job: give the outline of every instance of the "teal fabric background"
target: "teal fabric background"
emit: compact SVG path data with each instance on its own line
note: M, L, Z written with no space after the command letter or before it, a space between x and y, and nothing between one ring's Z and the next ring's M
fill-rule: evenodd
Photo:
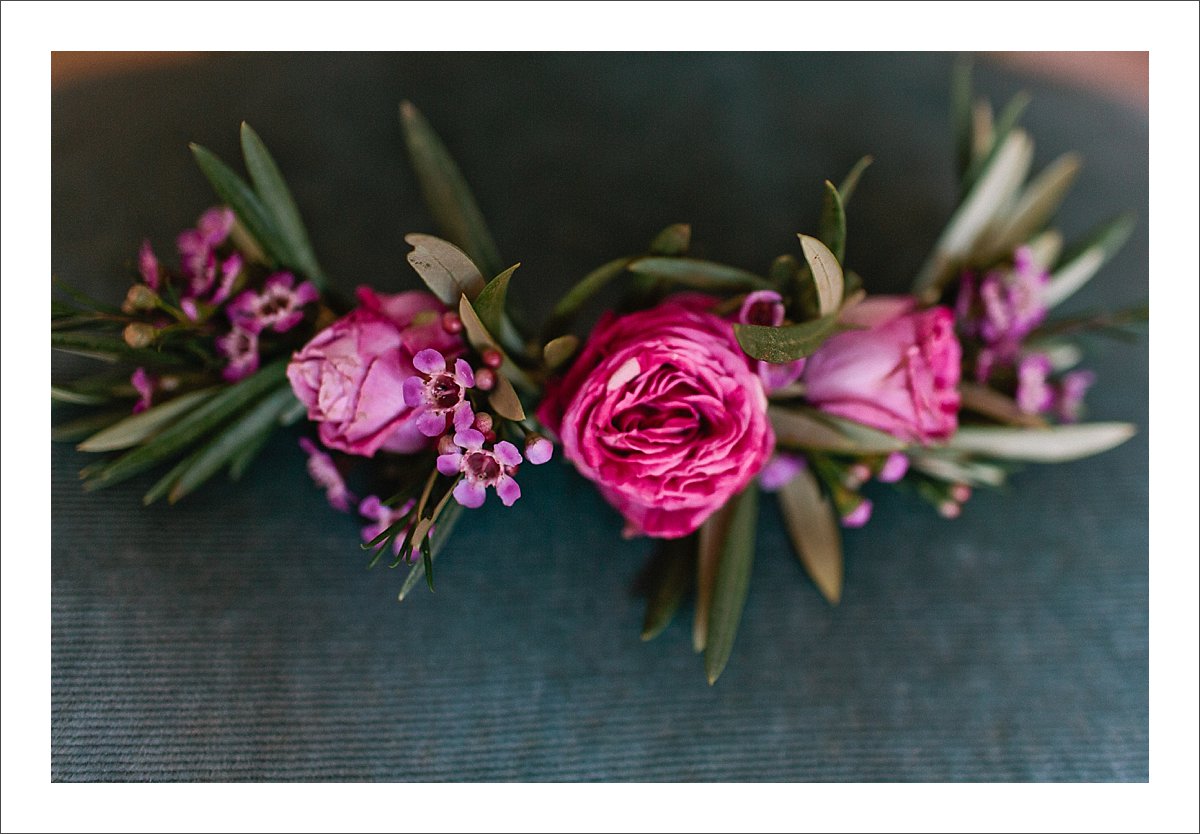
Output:
M765 501L747 613L726 675L711 689L690 649L689 611L652 644L638 641L642 607L630 590L650 543L620 539L618 518L585 482L561 464L523 472L524 498L510 511L492 503L463 523L437 568L438 592L395 603L402 573L365 569L355 519L332 512L307 478L294 433L275 438L257 468L236 486L218 482L175 508L139 505L149 479L86 495L75 476L87 458L68 447L53 448L52 778L77 780L1147 780L1147 345L1139 344L1089 343L1088 364L1099 374L1090 416L1135 421L1143 430L1121 449L1074 465L1028 469L1004 492L977 495L958 522L942 521L914 498L886 494L867 528L846 533L846 592L839 608L825 606L791 554L774 502ZM402 233L433 230L404 157L396 104L412 98L443 135L473 185L506 259L523 262L513 292L536 318L568 284L610 257L638 250L665 224L691 221L698 254L755 269L795 246L795 232L815 228L822 179L839 178L862 153L876 156L850 206L849 262L874 292L903 290L953 207L947 55L536 55L222 55L188 66L93 82L53 94L53 274L113 301L122 298L140 240L148 235L161 251L214 200L185 146L195 140L234 160L240 119L251 121L275 154L294 190L325 268L346 291L362 281L387 292L416 287ZM999 97L1026 86L1036 94L1027 116L1041 163L1075 148L1087 165L1061 216L1069 235L1129 207L1143 218L1126 250L1066 306L1070 311L1130 304L1147 296L1147 118L1140 112L982 67L978 85Z

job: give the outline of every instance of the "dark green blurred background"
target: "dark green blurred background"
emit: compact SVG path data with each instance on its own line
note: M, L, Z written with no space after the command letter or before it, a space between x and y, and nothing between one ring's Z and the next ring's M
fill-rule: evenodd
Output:
M437 593L395 603L402 573L365 569L354 519L332 512L307 478L294 434L278 437L242 484L215 484L175 508L139 505L149 478L98 494L84 494L75 475L87 458L68 447L53 448L52 777L57 780L269 779L508 780L1139 780L1147 779L1147 351L1140 344L1089 343L1088 362L1100 379L1089 400L1092 418L1136 421L1144 430L1127 445L1088 462L1028 470L1005 492L977 495L958 522L942 521L914 498L887 494L867 529L847 532L846 590L839 608L825 606L792 556L773 502L765 502L750 597L732 662L714 689L690 649L689 611L652 644L640 644L641 603L629 591L650 543L621 540L619 519L584 481L560 465L523 472L524 497L511 511L492 504L463 523L439 564ZM387 292L419 286L404 260L406 231L433 231L405 159L396 116L399 100L411 98L439 130L470 180L506 259L523 262L512 292L536 319L566 286L606 259L639 250L667 223L691 221L697 254L758 270L816 225L822 179L839 178L862 153L876 156L849 208L848 262L874 292L903 291L950 212L954 194L948 118L949 54L444 54L225 55L58 86L53 96L53 274L114 302L122 298L144 235L161 251L214 200L185 146L193 140L235 160L238 122L246 118L268 143L293 187L325 270L346 290L363 281ZM979 87L1001 99L1024 85L1036 95L1026 117L1041 163L1077 148L1087 164L1060 217L1068 237L1125 208L1147 213L1147 117L1140 109L984 65L976 71ZM1064 311L1123 306L1147 296L1147 230L1144 218L1127 247Z

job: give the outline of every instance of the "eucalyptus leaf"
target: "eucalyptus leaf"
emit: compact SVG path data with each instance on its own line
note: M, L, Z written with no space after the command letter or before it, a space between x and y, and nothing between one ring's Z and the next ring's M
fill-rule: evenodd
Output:
M326 279L316 259L306 230L292 195L278 167L259 136L246 122L241 125L241 145L246 166L255 190L265 209L272 217L274 226L285 248L281 261L286 265L296 269L322 290Z
M824 194L819 224L819 238L832 254L833 259L839 263L844 257L846 232L846 217L842 199L837 188L828 180L824 181Z
M429 556L430 565L435 560L448 541L461 515L462 507L456 501L452 501L445 508L440 515L430 537ZM398 595L398 600L403 601L413 588L425 576L426 566L423 558L414 564L407 575Z
M627 267L632 272L671 283L711 292L730 291L749 291L772 288L770 282L757 275L738 268L714 262L689 258L649 256L632 260Z
M105 452L126 449L138 445L216 393L220 388L214 387L184 394L150 408L138 414L130 416L90 437L77 447L81 452Z
M175 503L194 490L230 463L247 444L258 440L262 432L272 431L276 426L279 415L294 401L294 395L290 387L285 386L265 397L218 434L201 449L192 463L172 485L169 495L169 503Z
M697 591L693 625L693 648L698 653L705 650L709 631L710 613L718 566L733 514L734 505L731 501L711 515L699 528L696 586Z
M480 270L465 252L450 242L430 235L411 233L404 238L407 243L415 248L406 255L408 261L443 304L452 307L458 304L459 298L464 296L473 301L486 285Z
M1123 246L1132 232L1137 219L1133 213L1125 213L1101 225L1063 256L1062 261L1052 274L1042 297L1048 307L1055 307L1078 290Z
M598 291L624 272L633 259L626 257L615 259L606 263L589 273L563 296L555 306L543 329L543 334L547 337L556 336L568 327L584 304Z
M779 442L788 447L819 451L849 454L885 454L905 449L907 445L904 441L879 431L809 409L796 409L773 405L768 408L768 414Z
M553 339L546 343L543 349L543 357L547 369L554 370L566 363L576 352L580 344L579 338L571 334L567 334Z
M838 315L834 313L812 321L777 327L762 325L734 324L735 337L744 351L752 357L770 362L780 363L792 361L813 354L838 327Z
M914 282L913 291L922 301L932 303L937 301L944 286L975 246L979 236L1000 213L1005 210L1027 175L1032 159L1032 142L1024 131L1014 130L1007 137L996 153L990 157L978 180L952 216Z
M867 155L857 161L837 189L843 209L847 206L863 173L874 161L873 156Z
M1041 463L1055 463L1076 460L1104 452L1122 444L1136 433L1136 426L1126 423L1086 423L1070 425L1062 425L1041 429L962 427L946 445L947 449L1002 460L1012 460Z
M229 386L189 411L152 438L96 471L85 484L86 489L99 489L121 482L142 472L179 453L215 429L272 389L286 384L284 372L288 361L284 358L261 369L254 375L236 384Z
M1022 411L1014 399L988 386L965 381L960 383L959 388L962 408L990 418L1000 423L1034 428L1045 427L1047 422L1038 415Z
M428 122L413 104L405 100L400 106L400 117L407 147L426 203L435 221L446 237L464 250L486 274L497 275L504 267L496 245L463 175L445 147ZM456 299L443 303L456 304Z
M758 486L753 481L742 493L731 500L731 516L727 533L722 546L713 588L705 652L705 668L709 685L714 684L726 667L731 654L747 596L754 556L758 507Z
M500 353L503 359L497 377L499 389L499 378L504 377L524 390L531 392L537 390L536 386L519 366L515 364L482 322L470 301L463 295L457 301L459 316L463 324L463 329L470 343L477 351L494 350Z
M841 307L844 295L844 281L843 272L837 256L819 240L800 233L799 238L805 259L811 270L817 293L819 315L823 317L836 314ZM827 182L828 189L832 189L832 185ZM844 227L842 233L844 244ZM832 193L836 196L836 189Z
M820 592L831 605L838 604L842 590L844 570L840 528L837 515L829 499L822 492L816 477L806 468L779 490L778 496L787 531L798 559Z
M649 252L655 255L668 256L680 256L686 253L690 245L691 235L691 225L684 223L670 225L657 235L649 246Z
M213 153L198 144L190 144L190 148L199 167L209 181L220 200L231 208L246 230L258 244L272 266L286 262L287 246L273 216L253 189Z
M668 626L674 617L688 589L694 581L697 558L697 536L693 535L662 541L656 551L648 568L649 588L641 636L643 641L652 640Z

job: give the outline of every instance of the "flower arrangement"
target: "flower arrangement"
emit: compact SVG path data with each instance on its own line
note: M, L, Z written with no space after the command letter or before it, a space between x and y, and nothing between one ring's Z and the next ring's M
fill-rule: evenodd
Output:
M87 415L56 426L54 436L104 457L83 471L85 489L103 488L163 467L144 499L176 502L223 471L240 478L274 431L305 421L311 424L299 441L312 479L335 510L363 518L362 542L370 562L408 569L398 594L404 600L423 578L434 589L434 564L467 510L522 500L522 469L562 457L625 518L624 534L661 540L648 566L644 639L656 637L694 592L693 642L712 684L729 661L749 586L760 493L775 494L798 558L825 598L836 605L842 586L841 528L868 524L873 506L863 489L870 481L914 491L946 518L959 515L975 489L1001 486L1019 464L1061 462L1103 452L1133 435L1128 423L1080 423L1093 373L1079 368L1078 334L1123 332L1145 318L1145 309L1054 319L1052 309L1084 284L1121 247L1134 222L1123 214L1067 250L1052 218L1081 166L1069 152L1031 178L1032 140L1017 124L1026 99L1018 97L998 114L974 97L964 68L954 82L960 202L906 296L871 296L847 263L847 208L870 159L861 160L838 185L825 181L819 227L761 273L688 256L692 229L684 223L666 227L643 252L610 260L581 279L535 329L507 301L519 265L504 263L460 171L428 123L410 103L401 104L401 126L425 197L444 237L410 233L408 262L427 287L388 295L363 285L348 299L329 286L281 173L255 131L241 126L246 179L204 148L191 149L221 202L178 236L172 264L144 243L136 259L137 278L118 307L66 289L52 309L52 347L105 360L110 370L51 386L54 399L90 407ZM613 284L621 300L586 334L574 322L599 290Z

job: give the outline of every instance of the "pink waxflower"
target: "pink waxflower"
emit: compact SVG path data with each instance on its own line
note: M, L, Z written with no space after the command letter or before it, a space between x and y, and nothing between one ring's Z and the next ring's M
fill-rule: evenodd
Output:
M655 308L621 316L605 314L565 378L550 388L537 416L560 436L564 457L598 486L602 494L627 520L626 533L676 539L692 532L758 475L776 442L766 412L767 401L763 386L736 340L732 323L710 312L716 299L694 294L673 296Z
M357 508L360 515L374 522L363 527L361 533L363 542L368 543L374 540L391 526L405 517L415 507L415 500L410 499L398 508L392 508L385 505L376 495L370 495L363 499ZM393 544L393 553L398 556L404 544L406 535L402 534L395 537ZM429 533L432 535L433 527Z
M1012 268L994 269L981 276L968 272L962 276L956 307L957 324L964 337L978 341L982 345L976 363L976 377L981 382L986 382L996 364L1012 364L1016 360L1022 341L1046 318L1047 310L1044 295L1049 278L1048 273L1035 262L1029 247L1022 247L1014 251Z
M777 492L793 480L807 465L804 457L796 454L777 450L771 457L759 473L759 482L762 489L767 492Z
M954 332L952 314L945 306L919 310L914 299L907 297L884 296L867 299L843 312L842 321L853 328L833 335L809 359L803 376L808 400L822 411L881 430L904 440L926 444L951 438L956 429L960 401L957 389L961 372L961 349Z
M1023 412L1031 414L1041 414L1050 410L1054 402L1054 391L1048 379L1052 369L1051 363L1047 355L1035 353L1022 357L1017 368L1017 378L1016 401L1019 409Z
M438 437L446 431L448 418L456 430L469 429L476 418L465 392L476 385L474 375L469 364L462 357L455 360L453 373L448 369L445 357L437 351L428 348L417 353L413 358L413 366L420 373L406 379L402 389L405 403L414 411L417 429L426 437Z
M342 512L349 512L351 503L355 500L331 457L307 438L301 438L299 444L308 457L306 467L314 482L326 492L327 499L332 507Z
M268 277L261 292L246 290L231 302L226 309L229 319L237 326L257 334L269 328L278 333L285 333L303 320L303 307L317 300L320 296L312 282L305 281L295 288L295 277L289 272L278 272Z
M215 340L217 349L228 361L222 372L223 378L229 382L237 382L255 373L259 367L260 359L257 333L235 326L231 331Z
M481 432L472 428L458 430L454 436L452 450L438 456L436 465L439 472L447 477L462 476L452 492L455 500L464 507L475 508L481 507L486 498L486 488L490 486L495 488L504 506L511 506L521 497L521 491L513 476L516 468L522 461L522 455L512 443L505 441L497 442L491 450L484 448L485 438Z
M208 210L199 219L195 228L186 230L179 235L176 241L183 273L188 282L187 296L195 298L205 295L211 290L221 267L215 250L226 241L234 223L234 214L228 207L220 206Z
M139 252L138 264L140 273L145 284L153 290L158 291L160 284L161 268L149 240L145 240Z
M531 435L526 439L525 452L525 459L530 463L534 465L540 465L546 463L551 459L554 447L552 442L548 439L539 435Z
M879 481L885 483L894 483L902 480L908 470L910 462L908 456L900 452L892 452L886 459L877 476Z
M873 510L873 503L868 499L863 498L848 512L842 516L841 521L842 526L849 528L862 528L869 520Z
M403 382L416 374L412 358L423 349L433 349L445 356L459 356L464 349L461 335L448 332L442 325L443 305L430 293L414 291L384 297L363 286L358 291L360 307L323 330L293 356L286 373L297 397L306 406L309 419L319 423L319 435L324 446L357 455L371 457L380 450L409 454L433 444L416 426L416 412L404 401Z
M1058 397L1055 407L1060 420L1067 423L1077 422L1082 415L1082 404L1087 391L1095 381L1095 374L1086 370L1079 370L1065 374L1059 386Z
M773 290L761 290L747 294L738 314L738 323L778 327L784 323L785 311L782 296ZM755 368L768 394L783 388L799 379L805 366L805 359L801 358L792 362L774 363L758 360Z
M158 386L158 379L146 372L144 368L138 367L133 373L129 381L139 396L138 402L133 406L132 413L137 414L146 410L151 406L153 395Z

